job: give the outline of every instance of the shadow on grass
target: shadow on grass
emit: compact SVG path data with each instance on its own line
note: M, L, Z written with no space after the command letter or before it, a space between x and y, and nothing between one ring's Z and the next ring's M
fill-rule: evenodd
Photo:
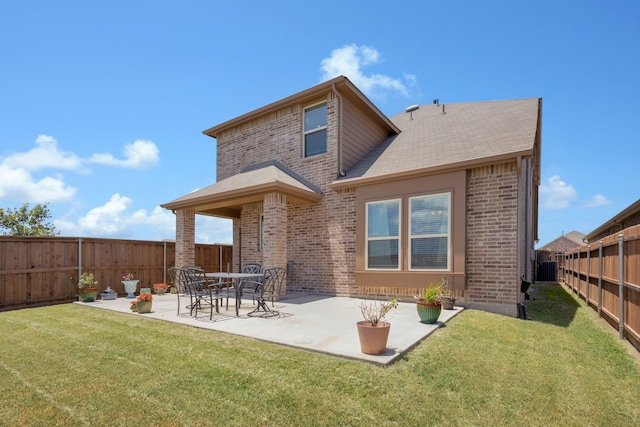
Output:
M534 321L547 323L563 327L569 326L573 320L580 305L568 291L559 284L543 283L534 283L531 287L529 292L532 299L525 304L527 313L527 318Z

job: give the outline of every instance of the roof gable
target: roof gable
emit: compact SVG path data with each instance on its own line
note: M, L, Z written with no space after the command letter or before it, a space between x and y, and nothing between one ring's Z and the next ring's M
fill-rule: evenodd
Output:
M223 216L238 216L232 211L239 210L242 204L258 202L262 200L266 193L277 192L287 195L289 200L301 204L316 202L321 199L322 195L319 189L278 162L270 161L261 164L246 168L239 173L216 183L183 196L161 206L167 209L182 209L186 208L195 209L198 213Z
M387 117L345 76L340 76L324 82L310 88L287 97L237 117L205 130L202 132L206 135L216 138L219 133L225 130L236 126L294 104L306 103L323 95L330 91L334 91L338 90L360 109L373 117L380 123L392 132L397 132L399 131L393 122Z

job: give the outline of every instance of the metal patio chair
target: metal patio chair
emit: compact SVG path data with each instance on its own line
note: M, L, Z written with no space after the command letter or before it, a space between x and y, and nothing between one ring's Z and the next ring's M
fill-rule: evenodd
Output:
M286 269L275 266L263 267L264 279L259 285L255 294L257 303L257 307L247 315L252 316L252 315L266 317L278 316L280 312L273 310L268 306L268 302L270 299L272 303L272 307L275 307L275 298L279 296L286 274ZM258 314L261 310L265 313L261 314Z

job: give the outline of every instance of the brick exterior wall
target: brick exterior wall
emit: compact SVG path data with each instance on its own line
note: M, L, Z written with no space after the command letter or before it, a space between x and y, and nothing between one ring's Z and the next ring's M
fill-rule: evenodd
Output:
M464 294L464 300L467 305L491 306L497 304L503 304L515 312L518 296L517 292L518 274L517 204L518 174L515 162L472 169L467 171L467 249L466 260L467 284Z
M286 203L286 227L282 228L281 223L265 224L265 229L275 226L286 240L270 240L285 251L260 250L260 215L275 214L275 218L282 218L284 205L273 195L266 195L264 202L243 205L240 219L234 219L234 270L238 272L242 264L254 262L287 266L287 291L354 297L383 297L398 296L409 301L420 289L367 287L357 288L355 284L356 232L356 198L354 189L332 190L329 186L337 177L337 101L331 92L326 96L328 117L327 152L310 158L302 158L302 125L304 105L289 106L269 115L221 132L217 136L217 177L218 181L239 173L244 167L270 160L276 160L320 188L323 194L321 201L312 205L300 205L290 202ZM492 311L501 306L516 309L518 266L518 174L516 162L501 164L467 170L466 220L467 224L466 288L459 301L466 305L478 305Z
M302 158L302 122L304 108L310 104L286 107L269 115L220 133L217 139L217 177L218 181L241 172L244 167L269 160L276 160L320 188L323 194L322 200L310 206L287 202L286 241L286 258L275 260L260 248L260 215L264 214L267 222L266 202L243 205L241 218L234 221L234 270L238 271L242 264L257 261L265 265L276 263L288 268L287 291L346 296L353 293L353 274L355 267L355 190L334 191L329 186L337 177L337 101L331 92L327 96L327 152L308 158ZM319 99L313 104L324 100Z
M195 264L195 212L192 210L181 209L176 211L176 252L175 257L176 267L190 266Z

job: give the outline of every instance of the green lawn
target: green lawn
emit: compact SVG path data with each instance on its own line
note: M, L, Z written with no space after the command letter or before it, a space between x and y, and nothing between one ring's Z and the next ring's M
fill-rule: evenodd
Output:
M616 330L603 328L591 309L558 285L534 285L535 300L527 304L527 321L467 309L410 352L406 358L387 368L215 332L70 304L0 313L0 425L120 425L143 426L155 425L320 426L504 425L525 426L640 426L640 365L617 338Z

